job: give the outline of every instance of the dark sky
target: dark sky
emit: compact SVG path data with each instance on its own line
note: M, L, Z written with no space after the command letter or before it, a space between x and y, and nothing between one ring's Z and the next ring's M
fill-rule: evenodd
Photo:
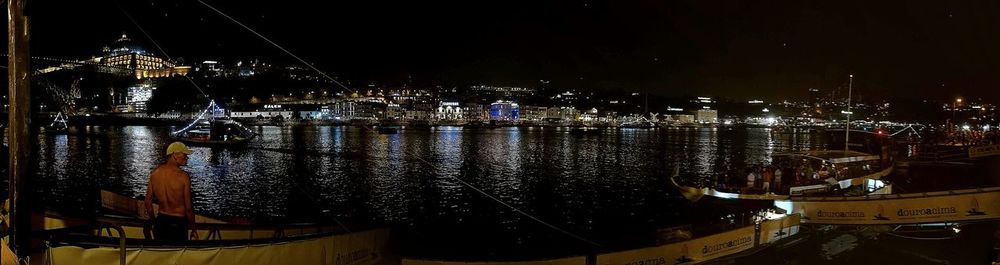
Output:
M769 99L804 96L809 87L827 90L846 85L848 73L856 74L855 87L866 96L946 99L959 96L1000 100L1000 1L975 1L638 1L616 0L534 1L298 1L237 1L205 0L332 74L357 81L401 82L411 76L416 84L464 85L474 83L533 86L541 79L552 80L552 87L611 89L653 92L666 95L706 95ZM260 57L290 62L291 58L193 0L132 0L120 2L172 56L194 60ZM33 21L32 52L37 55L82 57L93 54L124 31L136 38L143 37L110 0L84 1L28 1Z

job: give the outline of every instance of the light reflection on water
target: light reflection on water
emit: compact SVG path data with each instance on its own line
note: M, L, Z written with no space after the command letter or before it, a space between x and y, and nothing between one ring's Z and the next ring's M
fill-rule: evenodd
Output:
M633 227L665 226L680 222L666 179L677 164L683 177L710 179L718 172L748 164L766 163L775 152L807 149L818 145L811 134L773 131L766 128L725 128L607 129L596 135L576 135L564 128L524 128L470 129L459 127L405 128L400 134L382 135L362 128L319 126L283 127L265 126L252 128L261 135L246 149L195 147L187 168L192 174L196 210L218 215L247 217L265 221L282 221L320 218L324 209L336 217L366 223L385 223L411 227L413 235L433 235L445 240L468 241L472 230L499 243L556 241L564 239L459 184L454 178L464 180L512 205L568 230L591 235ZM99 188L136 196L144 194L148 174L163 158L170 128L139 126L113 127L73 127L79 133L66 136L39 136L39 171L45 203L55 209L88 213L96 209Z

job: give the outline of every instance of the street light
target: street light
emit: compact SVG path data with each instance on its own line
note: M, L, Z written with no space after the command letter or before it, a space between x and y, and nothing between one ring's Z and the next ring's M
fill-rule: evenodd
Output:
M955 102L953 104L953 108L952 106L953 113L952 122L956 124L957 127L958 120L957 122L956 117L957 106L962 103L962 98L956 98Z
M847 111L842 113L847 114L845 129L845 145L844 149L846 154L849 150L849 142L850 124L851 104L851 97L853 85L853 74L849 74L849 92L847 102Z

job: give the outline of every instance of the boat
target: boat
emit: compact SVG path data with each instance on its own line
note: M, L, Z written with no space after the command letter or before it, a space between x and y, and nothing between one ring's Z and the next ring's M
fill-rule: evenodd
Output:
M45 133L48 134L53 135L68 134L68 126L65 117L62 112L58 112L51 123L45 127Z
M622 129L656 129L660 127L655 124L656 123L650 122L639 122L635 123L626 123L622 124L618 127Z
M194 121L184 128L171 133L171 137L175 140L183 142L195 146L233 146L244 145L254 138L256 134L238 122L225 115L223 110L216 105L214 101L211 101L208 106Z
M364 227L354 230L339 224L302 223L294 224L253 224L244 220L233 220L196 214L196 230L200 237L180 244L152 239L148 224L150 216L144 209L143 201L102 189L101 194L102 213L95 218L75 218L47 212L44 217L44 226L38 234L45 235L46 253L41 258L48 264L143 264L157 260L177 260L177 264L272 264L289 262L296 264L332 264L336 260L351 260L350 264L381 264L398 263L388 247L389 229L377 227Z
M574 127L569 130L569 133L575 135L597 135L601 134L602 130L600 128L592 127Z
M398 134L400 130L400 128L396 126L378 126L377 129L378 134Z
M461 126L465 127L463 128L476 129L496 129L502 127L502 126L493 121L487 122L478 122L472 121L474 122L468 122Z
M891 192L891 183L883 179L896 168L890 150L893 144L892 140L883 135L862 131L851 131L854 139L849 150L834 150L830 147L843 146L842 142L830 141L827 149L776 154L767 170L771 170L776 177L778 170L782 176L781 182L774 179L770 190L764 190L761 185L747 186L747 175L754 170L728 172L727 177L714 186L705 188L704 195L728 199L783 200L800 196L847 196ZM843 130L829 130L828 134L835 135L843 133ZM858 150L868 151L881 150L880 154L866 153Z
M850 92L847 107L848 118L844 129L821 130L826 134L827 143L824 149L776 154L770 165L766 165L762 170L750 169L746 171L727 172L720 185L705 188L704 195L730 199L773 200L785 200L797 196L839 196L862 195L873 193L888 193L891 189L891 185L881 179L893 171L895 163L892 151L895 146L893 138L883 130L867 131L850 129ZM759 174L769 173L773 178L774 187L763 187L756 181L749 181L746 176L753 172ZM853 75L850 75L851 85L853 84ZM779 182L778 173L782 176Z

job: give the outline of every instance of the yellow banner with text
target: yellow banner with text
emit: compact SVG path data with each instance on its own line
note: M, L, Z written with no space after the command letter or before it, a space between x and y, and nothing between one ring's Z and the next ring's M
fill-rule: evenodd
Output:
M921 194L903 194L871 199L843 200L812 200L792 201L793 212L802 214L802 223L829 224L852 224L861 225L898 224L971 221L995 219L1000 218L1000 190L992 189L987 191L973 190L955 191Z
M679 264L697 261L705 261L750 249L754 247L754 238L755 234L753 225L735 230L682 242L655 247L597 255L597 265L658 265Z

